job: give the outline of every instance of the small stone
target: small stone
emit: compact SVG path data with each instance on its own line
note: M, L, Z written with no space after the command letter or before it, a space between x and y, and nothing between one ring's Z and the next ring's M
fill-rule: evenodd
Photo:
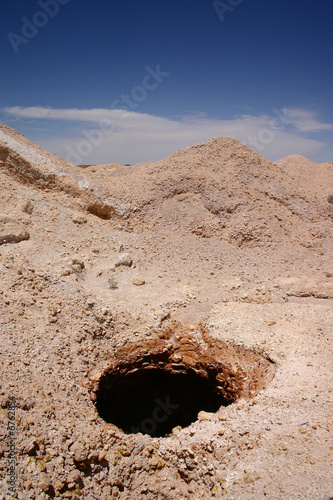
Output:
M47 492L49 489L51 485L51 483L46 481L42 481L38 484L39 488L40 488L45 492Z
M132 280L132 284L136 286L141 286L146 284L144 283L146 283L144 279L139 278L135 278Z
M71 447L71 449L70 449L74 456L74 460L78 462L82 462L82 461L86 460L88 453L86 449L79 443L74 443Z
M30 456L36 455L36 453L39 448L38 442L34 439L30 439L30 440L25 441L22 446L22 451L24 454L28 454Z
M301 427L308 424L310 422L306 419L299 421L297 425L299 426L297 427Z
M152 468L160 470L161 469L165 466L165 462L163 459L156 456L155 456L151 458L150 464Z
M69 276L72 272L69 268L65 268L67 269L62 270L61 275L62 276Z
M75 265L80 267L82 269L86 268L85 267L85 265L83 261L77 258L73 258L72 261L73 266Z
M214 496L218 493L219 485L216 484L216 486L215 484L211 491L212 495Z
M112 289L116 289L118 288L118 284L116 280L112 277L108 280L109 288Z
M122 455L125 457L130 456L131 454L131 453L126 447L122 446L121 445L118 449L118 450L121 454Z
M176 433L182 429L183 428L179 425L175 427L172 429L172 434L178 434Z
M286 451L288 448L288 443L286 442L282 445L281 449L282 451Z
M88 377L92 382L96 382L96 381L100 380L101 377L103 372L101 371L95 371L97 372L92 372Z
M83 216L73 216L72 219L73 223L80 225L87 223L87 218Z
M20 207L21 210L29 215L31 215L33 211L34 205L31 201L32 200L26 200L21 202Z
M194 367L197 364L195 360L189 356L188 355L184 355L183 357L182 355L182 362L186 364Z
M145 448L145 444L142 438L140 437L138 437L137 443L133 451L133 454L136 455L140 454L144 449Z
M106 455L106 451L105 450L101 450L99 453L98 457L98 461L101 462L103 461Z
M67 482L70 483L74 484L74 486L79 482L80 478L80 474L78 470L74 470L68 475Z
M76 273L80 273L82 270L81 266L77 264L74 264L72 267L73 271Z
M207 412L203 411L200 411L198 414L198 420L201 421L206 421L211 420L211 419L214 415L214 413Z
M109 309L105 307L103 307L101 311L103 312L101 313L105 316L108 315L109 311Z
M225 483L226 481L226 474L225 472L221 470L217 470L215 476L215 480L220 483Z
M106 500L110 500L111 492L111 488L108 484L106 487L105 485L102 491L103 494Z
M126 267L131 267L133 263L133 261L131 257L127 254L123 254L117 261L115 264L115 267L125 266Z
M59 491L63 489L65 485L63 482L58 479L56 479L54 483L54 489L57 491Z
M186 457L185 460L185 462L187 469L191 471L191 470L195 469L196 465L193 460L192 460L188 457Z

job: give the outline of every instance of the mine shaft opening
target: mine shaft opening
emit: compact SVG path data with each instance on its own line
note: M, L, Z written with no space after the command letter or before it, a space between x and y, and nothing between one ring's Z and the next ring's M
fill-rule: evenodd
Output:
M142 368L130 373L113 373L103 377L100 381L96 399L96 405L99 416L107 422L115 425L121 429L127 434L140 432L155 437L164 437L170 434L173 428L178 426L185 427L196 421L200 411L215 412L222 406L226 406L234 401L227 400L220 394L216 384L215 376L205 378L192 369L177 373L161 369L146 369Z

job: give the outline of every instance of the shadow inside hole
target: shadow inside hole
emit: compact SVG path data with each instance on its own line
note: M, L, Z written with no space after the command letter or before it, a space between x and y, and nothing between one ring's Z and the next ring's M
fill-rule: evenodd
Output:
M218 391L215 380L215 374L211 379L203 378L192 370L185 373L174 373L160 369L139 369L131 373L112 373L101 378L96 396L96 406L99 414L106 422L111 423L122 429L126 434L139 432L156 437L163 437L171 433L172 429L177 426L185 427L197 420L198 411L216 412L222 406L226 406L232 402L225 399Z

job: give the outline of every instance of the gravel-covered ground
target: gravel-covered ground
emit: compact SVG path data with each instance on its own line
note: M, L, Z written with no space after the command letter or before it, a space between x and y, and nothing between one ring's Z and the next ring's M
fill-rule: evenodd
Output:
M49 498L96 499L261 499L332 499L332 365L333 285L332 204L327 201L333 186L333 163L318 165L296 156L272 164L232 138L219 138L180 151L157 163L82 170L54 157L7 127L0 127L0 268L1 402L0 497L44 500ZM123 424L138 426L131 434L101 417L123 414L110 407L102 416L97 397L109 398L108 389L120 408L129 400ZM205 404L205 393L212 388L224 403L217 409ZM145 432L158 433L159 426L170 428L165 437L153 437ZM183 376L191 382L181 392ZM183 425L190 414L192 423ZM198 413L191 416L191 407Z

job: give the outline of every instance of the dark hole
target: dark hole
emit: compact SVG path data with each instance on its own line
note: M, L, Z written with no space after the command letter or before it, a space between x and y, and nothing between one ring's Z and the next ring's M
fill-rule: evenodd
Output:
M185 373L173 373L159 369L139 369L133 373L113 373L101 378L96 396L96 406L100 417L122 429L126 434L139 432L156 437L162 437L169 434L175 426L185 427L197 420L198 411L216 412L222 406L229 404L219 393L216 387L215 373L210 380L202 377L192 370Z
M96 204L94 205L90 205L88 208L88 212L104 220L110 220L111 218L110 208L108 207L104 207Z

